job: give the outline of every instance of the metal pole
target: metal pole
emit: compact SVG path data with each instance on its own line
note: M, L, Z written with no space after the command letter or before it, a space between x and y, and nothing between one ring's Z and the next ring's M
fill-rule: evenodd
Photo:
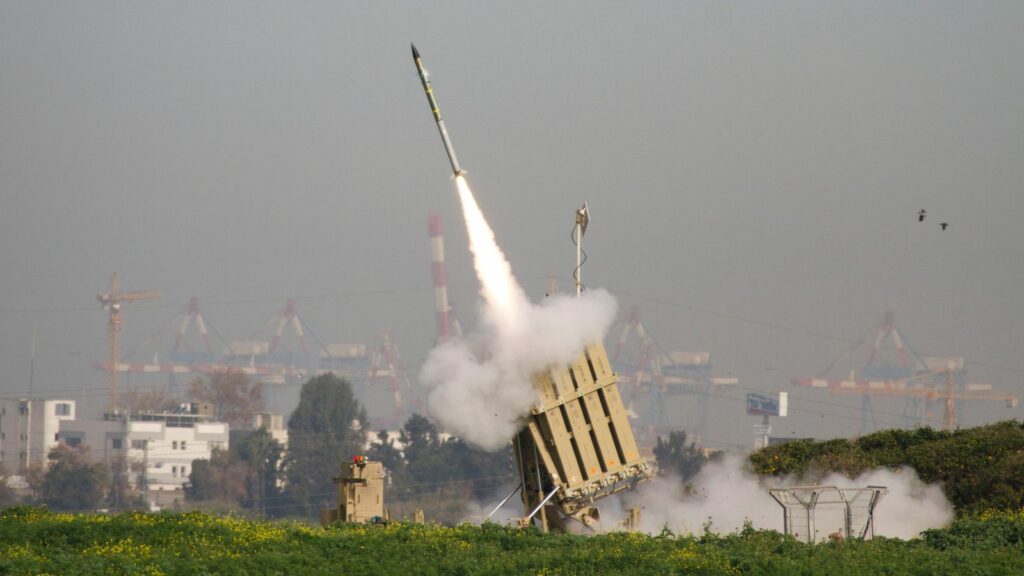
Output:
M519 485L505 498L487 515L485 519L489 519L510 499L517 493L518 493L523 486Z
M576 296L580 297L582 288L581 275L581 255L582 227L580 223L577 223L576 230Z
M543 494L542 490L543 486L541 478L539 459L536 441L532 442L535 461L535 467L537 478L537 495ZM541 517L542 525L542 529L545 534L548 530L546 514L542 513ZM538 510L540 510L550 497L550 495L541 502L541 503L528 517L530 520Z
M816 540L814 516L817 502L819 496L819 492L813 492L807 508L808 512L808 542L814 544Z
M784 510L784 534L790 535L789 520L789 509L776 494L776 490L769 490L769 494Z
M527 517L528 521L530 519L540 511L543 507L558 491L558 486L550 492L541 502Z

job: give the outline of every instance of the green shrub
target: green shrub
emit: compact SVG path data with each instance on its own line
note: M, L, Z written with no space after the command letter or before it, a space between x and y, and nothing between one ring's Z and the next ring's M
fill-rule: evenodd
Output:
M757 474L778 476L794 475L814 480L830 472L838 472L854 477L868 470L880 467L895 468L907 466L913 468L925 483L941 483L947 497L960 515L988 510L1020 510L1024 505L1024 425L1013 420L975 428L946 432L923 428L912 430L887 430L852 440L841 439L824 441L802 440L763 449L751 454L750 460Z
M959 519L948 529L927 531L923 539L910 541L881 538L866 542L853 541L808 545L777 532L746 529L730 535L677 536L667 532L654 537L630 532L595 535L543 534L534 529L514 529L493 524L446 526L396 523L381 526L340 524L324 529L296 523L252 521L201 514L139 513L75 515L22 507L0 512L0 574L128 574L169 575L214 574L393 574L411 575L486 574L796 574L893 575L916 574L1011 574L1024 572L1024 513L983 513Z

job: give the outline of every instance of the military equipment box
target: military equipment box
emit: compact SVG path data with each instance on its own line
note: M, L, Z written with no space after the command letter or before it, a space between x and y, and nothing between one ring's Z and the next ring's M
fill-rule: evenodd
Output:
M385 512L383 503L384 469L381 462L369 461L363 456L356 456L351 463L342 464L340 476L332 478L338 486L338 508L321 509L320 517L321 525L326 526L340 520L346 522L373 522L385 519Z

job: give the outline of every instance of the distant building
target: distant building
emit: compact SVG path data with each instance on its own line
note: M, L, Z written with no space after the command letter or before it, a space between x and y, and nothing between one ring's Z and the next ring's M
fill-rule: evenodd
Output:
M58 434L60 422L74 419L76 414L76 403L72 400L48 399L0 399L0 462L8 474L21 475L30 464L46 464L49 451L58 444Z
M213 421L209 405L195 403L184 405L177 411L156 413L146 412L135 414L120 413L106 414L102 420L73 420L61 422L59 436L62 442L71 447L88 446L91 458L108 464L121 455L125 458L130 471L130 481L134 487L144 488L151 503L162 507L183 500L183 488L189 478L194 460L209 460L214 449L227 449L229 442L229 427L227 423Z
M265 428L272 438L280 444L283 450L286 450L288 445L288 430L285 424L282 413L259 413L254 415L253 424L253 429Z

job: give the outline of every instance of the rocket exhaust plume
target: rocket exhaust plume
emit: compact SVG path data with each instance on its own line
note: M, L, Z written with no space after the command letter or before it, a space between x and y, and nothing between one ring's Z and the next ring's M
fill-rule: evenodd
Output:
M489 309L502 317L499 325L507 330L514 330L528 302L525 295L512 275L511 267L503 253L497 245L494 235L480 209L464 177L460 175L455 180L470 241L470 248L474 256L474 266L481 285L481 294L485 299Z
M446 430L477 446L491 450L505 446L520 428L531 407L538 404L538 395L531 382L531 375L552 364L571 362L581 353L586 344L602 340L615 314L616 303L604 290L590 290L581 298L555 296L538 305L532 304L512 274L511 266L496 242L494 234L476 202L457 159L427 73L417 49L412 46L413 59L453 172L467 230L482 299L481 326L466 338L453 338L440 343L429 355L421 371L421 381L432 388L428 400L431 411Z
M553 296L539 305L531 303L513 275L510 264L499 246L464 177L460 174L455 177L482 299L479 328L465 338L454 338L442 343L431 351L422 369L421 380L431 388L428 400L431 411L446 430L481 448L495 450L504 447L521 427L531 408L540 401L531 381L532 375L552 364L572 362L588 343L602 340L615 315L616 304L613 297L604 290L590 290L581 297Z

